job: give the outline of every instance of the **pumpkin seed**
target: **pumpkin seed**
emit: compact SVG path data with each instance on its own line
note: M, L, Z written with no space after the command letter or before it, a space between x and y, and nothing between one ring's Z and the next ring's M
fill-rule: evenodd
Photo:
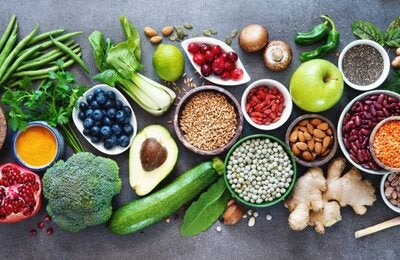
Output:
M185 37L184 30L179 28L177 29L176 30L177 37L180 39L183 39Z
M209 30L211 34L217 34L217 30L213 28L212 28Z
M230 35L232 38L236 36L238 34L238 30L233 30Z
M193 27L190 23L186 22L183 23L184 28L188 29L192 29Z
M210 34L212 33L208 30L203 30L203 35L208 36L212 35Z
M232 41L231 37L227 36L225 40L225 42L227 45L231 45Z
M170 41L175 41L176 40L176 36L173 34L172 34L168 37Z

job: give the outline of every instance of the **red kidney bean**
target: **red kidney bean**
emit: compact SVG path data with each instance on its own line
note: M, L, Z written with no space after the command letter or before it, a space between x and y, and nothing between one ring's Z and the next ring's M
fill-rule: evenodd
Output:
M394 103L400 101L396 98L398 97L389 96L387 99L389 103Z

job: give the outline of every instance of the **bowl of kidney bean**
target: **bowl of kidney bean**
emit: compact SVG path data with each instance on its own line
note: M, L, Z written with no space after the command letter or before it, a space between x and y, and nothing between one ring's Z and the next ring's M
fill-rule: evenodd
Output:
M382 178L380 186L380 191L382 199L389 208L398 213L400 213L400 173L395 173L391 172L386 174L382 177Z
M261 79L250 84L245 90L241 99L241 107L243 115L248 123L254 127L263 130L273 130L283 125L288 119L292 111L293 105L291 97L289 92L285 86L279 82L271 79Z
M400 115L400 95L392 91L380 90L372 90L361 94L348 103L341 114L337 126L337 130L339 146L345 156L354 166L363 171L372 174L382 175L387 173L388 171L379 166L372 157L370 149L370 136L375 126L380 122L388 117Z

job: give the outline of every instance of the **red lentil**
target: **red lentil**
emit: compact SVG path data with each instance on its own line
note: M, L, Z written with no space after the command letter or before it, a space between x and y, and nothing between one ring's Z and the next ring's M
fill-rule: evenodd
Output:
M400 168L400 158L399 154L400 148L400 121L396 120L394 121L390 121L382 125L377 131L374 138L373 143L373 149L376 156L379 161L383 164L390 167L395 168Z
M247 97L247 101L245 109L248 114L254 123L261 125L268 125L277 122L280 118L282 114L283 109L285 108L285 104L283 94L275 87L270 88L266 86L260 86L252 89L249 93Z

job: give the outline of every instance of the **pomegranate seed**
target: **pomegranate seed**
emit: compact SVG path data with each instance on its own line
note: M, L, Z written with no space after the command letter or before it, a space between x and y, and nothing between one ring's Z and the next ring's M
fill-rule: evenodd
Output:
M203 64L201 67L201 72L202 76L206 77L209 76L212 72L212 67L208 64Z
M37 225L38 228L41 229L44 227L45 223L44 221L40 221Z
M200 45L200 52L204 54L206 51L211 51L212 49L212 47L208 44L203 43L203 44Z
M47 227L46 234L50 236L51 235L53 234L53 230L50 226L48 229Z
M230 77L230 73L231 72L225 71L221 74L220 78L221 76L221 79L225 80L229 80L231 76Z
M52 220L51 217L52 216L46 215L45 220L44 218L45 222L50 222Z
M200 45L196 43L190 43L188 46L188 51L193 54L197 54L195 53L199 52L200 48Z
M193 61L197 64L200 65L204 64L206 59L204 54L200 53L196 53L193 57Z
M238 59L238 55L234 52L228 52L227 54L227 58L226 60L232 63L235 63Z
M212 51L214 54L214 55L218 56L222 51L221 47L218 45L216 45L212 47Z
M234 69L231 73L231 78L234 80L238 80L242 78L243 76L243 70L239 68Z
M29 232L29 233L31 236L35 236L37 233L38 232L34 229L31 229Z

